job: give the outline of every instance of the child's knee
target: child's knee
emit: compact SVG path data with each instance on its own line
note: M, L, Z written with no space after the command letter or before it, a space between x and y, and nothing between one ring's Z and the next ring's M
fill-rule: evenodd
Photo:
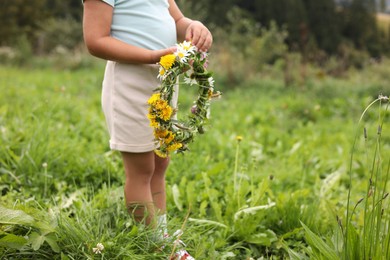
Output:
M155 174L159 174L164 175L167 168L168 168L169 162L169 158L164 158L156 157L155 164L155 171L154 169Z
M135 154L123 153L123 160L125 168L126 177L133 178L135 177L140 178L152 178L153 175L155 171L155 164L153 158L150 154Z

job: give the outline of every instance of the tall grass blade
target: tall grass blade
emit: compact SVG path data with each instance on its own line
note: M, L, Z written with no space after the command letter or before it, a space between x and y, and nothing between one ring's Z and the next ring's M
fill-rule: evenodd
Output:
M314 248L318 250L322 256L323 255L325 259L332 260L336 260L340 259L336 251L329 246L318 236L309 229L305 224L301 222L301 224L303 227L305 231L305 237L309 245Z

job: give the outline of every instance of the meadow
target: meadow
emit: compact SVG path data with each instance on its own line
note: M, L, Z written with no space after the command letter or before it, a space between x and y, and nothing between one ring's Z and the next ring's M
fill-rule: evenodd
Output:
M206 133L195 140L187 153L173 155L167 176L168 216L170 233L183 228L182 240L187 244L187 250L197 259L389 259L390 253L388 181L390 137L387 102L386 96L390 91L390 61L384 60L380 63L369 64L362 70L352 70L338 78L331 77L318 68L309 68L305 82L297 81L286 88L283 79L283 72L276 68L269 68L231 85L222 68L215 65L209 67L215 71L216 89L223 91L223 97L212 104L210 122ZM170 245L161 250L150 238L151 231L134 224L127 215L123 199L123 171L119 154L109 150L108 139L100 103L100 92L103 64L99 61L95 65L76 69L0 66L0 259L167 259L174 249ZM181 89L180 102L184 107L194 100L195 91L184 85ZM99 242L105 247L98 255L93 252Z

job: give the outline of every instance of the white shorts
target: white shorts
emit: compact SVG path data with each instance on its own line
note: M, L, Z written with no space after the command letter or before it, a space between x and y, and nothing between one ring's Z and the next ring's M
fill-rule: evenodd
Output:
M157 78L159 66L150 64L127 64L110 61L107 61L103 82L102 99L102 106L110 136L110 148L118 151L138 153L151 151L155 149L156 145L154 141L153 130L147 117L148 111L148 100L158 86L159 88L160 80ZM178 93L178 89L176 88L172 102L176 108Z

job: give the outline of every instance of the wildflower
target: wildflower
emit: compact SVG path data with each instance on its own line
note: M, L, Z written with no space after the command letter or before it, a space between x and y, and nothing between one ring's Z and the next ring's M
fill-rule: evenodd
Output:
M196 48L195 46L192 46L191 42L184 41L183 43L177 45L177 49L175 53L173 54L175 55L179 58L180 62L187 62L189 56L195 52Z
M180 143L176 143L172 144L169 146L167 148L168 151L171 152L175 151L182 147L182 144Z
M156 129L154 132L154 136L157 138L165 138L168 134L169 133L168 130L164 129Z
M188 55L186 51L182 49L178 49L175 53L175 55L179 58L181 62L185 62L187 61L187 57Z
M150 119L149 117L150 122L150 126L153 127L158 127L159 125L159 124L155 118L151 117Z
M208 57L208 53L206 52L201 52L200 60L202 61L206 59Z
M169 105L165 106L162 110L161 108L160 118L164 120L164 121L168 121L171 117L172 113L173 112L172 107L171 107Z
M160 64L165 70L169 70L172 66L174 63L176 59L176 55L172 54L168 54L166 55L161 57L160 60Z
M165 137L165 143L168 144L172 142L175 137L175 134L170 131L168 131L168 133Z
M166 70L165 71L164 67L160 67L159 69L159 73L157 77L158 78L163 80L164 79L166 75L165 76Z
M102 243L98 243L96 246L96 248L93 248L93 252L96 254L101 254L104 249L104 247Z
M148 104L152 105L155 104L159 99L160 101L161 94L159 93L155 93L149 98L148 103Z
M159 157L163 158L167 158L167 153L163 152L158 149L154 150L154 151Z
M198 110L197 106L195 105L194 104L191 108L191 113L193 114L197 114Z
M43 168L47 168L48 166L48 165L45 161L42 165Z
M168 101L162 100L157 100L154 104L156 110L162 110L166 108L168 106L169 106L167 102Z
M194 53L196 50L197 49L195 45L194 47L191 42L192 41L185 41L180 44L178 44L178 47L181 48L190 53Z
M243 138L242 136L236 136L236 140L239 142L241 142Z

